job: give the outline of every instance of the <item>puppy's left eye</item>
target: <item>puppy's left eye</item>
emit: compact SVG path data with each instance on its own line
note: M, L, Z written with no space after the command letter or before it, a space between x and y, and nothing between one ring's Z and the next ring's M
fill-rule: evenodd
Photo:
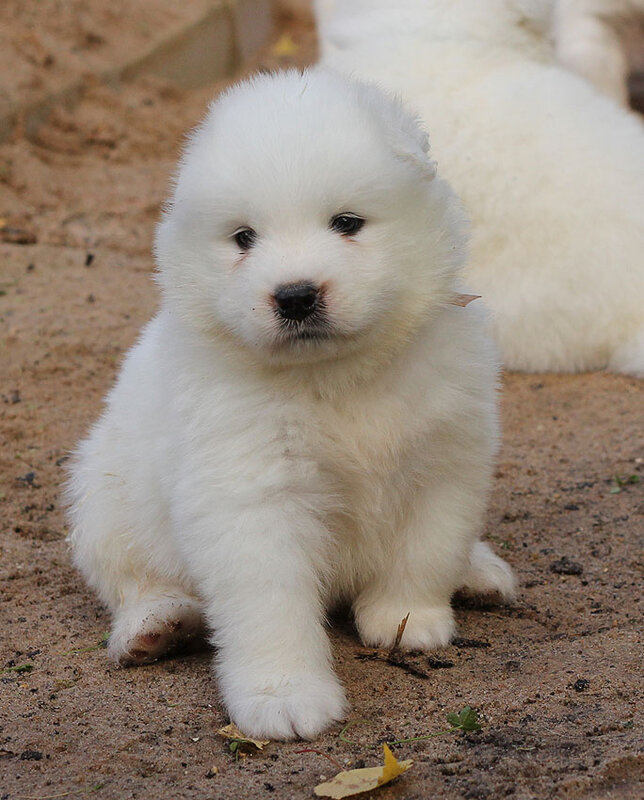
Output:
M239 229L233 234L233 238L240 250L246 252L253 246L256 240L257 236L256 232L252 228L244 227Z
M345 213L334 216L330 221L329 227L333 230L343 235L349 236L358 233L365 224L365 220L361 217L357 215L349 213Z

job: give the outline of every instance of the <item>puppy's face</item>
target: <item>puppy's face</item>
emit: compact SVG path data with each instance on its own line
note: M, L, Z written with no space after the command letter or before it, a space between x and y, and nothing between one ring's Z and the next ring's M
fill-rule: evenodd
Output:
M191 140L181 167L173 203L159 228L157 247L161 283L168 299L193 324L204 330L225 335L277 362L317 361L358 348L367 340L410 330L434 304L445 302L452 272L461 255L462 235L451 195L442 182L433 179L434 169L426 154L424 135L398 105L374 89L319 71L302 75L295 73L257 79L220 98Z

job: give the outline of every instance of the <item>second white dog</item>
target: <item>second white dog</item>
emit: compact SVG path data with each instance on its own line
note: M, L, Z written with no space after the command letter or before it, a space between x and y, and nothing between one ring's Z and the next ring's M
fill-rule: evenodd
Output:
M607 368L644 377L644 128L637 118L598 93L583 80L558 65L548 36L552 3L539 0L318 0L324 64L368 78L402 94L431 124L432 138L443 174L454 186L473 218L472 256L465 272L470 286L483 296L493 313L494 331L507 368L528 371L577 371Z
M219 98L187 147L171 204L159 228L157 250L163 306L129 354L103 416L79 451L70 482L74 560L115 617L108 652L121 663L149 662L206 625L217 648L216 669L224 702L232 718L246 733L279 738L314 735L345 712L344 691L334 673L324 623L325 609L338 601L351 601L362 641L373 646L391 645L401 618L410 613L402 645L418 649L446 645L455 629L450 597L457 587L512 596L514 581L509 568L478 540L497 448L496 359L478 304L460 307L458 275L466 245L462 210L447 184L436 177L425 134L400 105L373 88L318 70L254 79Z
M628 85L629 63L621 29L644 21L644 0L558 0L555 4L554 32L557 54L562 63L588 80L598 89L624 106L628 106Z

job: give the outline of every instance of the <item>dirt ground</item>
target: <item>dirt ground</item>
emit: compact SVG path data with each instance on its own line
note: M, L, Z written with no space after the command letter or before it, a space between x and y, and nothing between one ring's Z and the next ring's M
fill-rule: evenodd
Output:
M49 0L42 2L31 0L3 0L0 38L0 116L14 107L17 102L30 106L50 94L59 92L70 83L110 69L132 54L141 54L148 48L160 31L166 31L191 21L210 5L209 0L191 0L187 3L177 3L173 0L155 0L145 3L132 3L127 0L112 0L108 3L95 0Z
M0 147L0 217L31 235L32 244L0 243L0 799L94 796L98 798L313 798L313 786L342 767L377 764L380 742L444 730L446 713L471 705L479 711L481 732L452 734L396 747L398 757L415 759L410 771L377 794L380 800L440 798L635 798L644 796L643 724L635 703L641 700L642 546L644 499L643 382L613 375L506 375L503 388L504 444L487 522L487 537L516 570L521 582L520 600L513 607L458 606L459 640L442 652L410 657L411 670L370 659L348 619L335 619L331 632L337 664L352 705L350 720L364 720L340 738L341 724L313 743L275 743L237 759L215 731L227 722L210 671L211 652L203 650L140 668L121 669L108 662L101 641L110 624L107 615L70 565L60 493L67 454L98 413L124 353L157 304L150 253L152 233L185 130L195 123L218 87L180 93L159 81L141 80L118 91L92 84L74 112L59 110L31 141L20 137ZM310 29L294 27L297 51L290 56L264 52L261 66L307 62L315 49Z

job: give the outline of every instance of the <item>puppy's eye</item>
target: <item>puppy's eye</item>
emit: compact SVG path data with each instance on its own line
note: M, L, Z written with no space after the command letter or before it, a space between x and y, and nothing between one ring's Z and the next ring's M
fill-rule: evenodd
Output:
M252 229L247 227L243 227L234 232L232 239L233 238L239 249L245 252L249 250L255 243L257 236L256 232Z
M365 221L362 217L349 213L345 213L334 216L330 221L329 227L333 230L343 235L349 236L358 233L365 223Z

